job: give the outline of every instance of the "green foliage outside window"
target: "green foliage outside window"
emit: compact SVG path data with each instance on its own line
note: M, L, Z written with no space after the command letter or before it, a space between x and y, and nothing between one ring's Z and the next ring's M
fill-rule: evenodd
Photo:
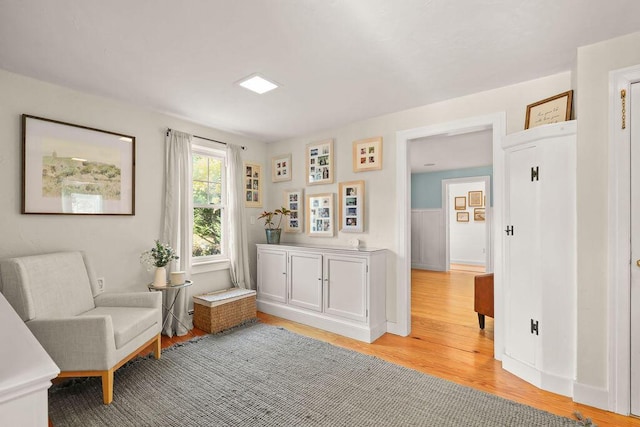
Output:
M222 190L222 181L223 159L197 154L193 154L193 201L194 205L193 218L193 239L192 256L199 257L217 255L222 254Z

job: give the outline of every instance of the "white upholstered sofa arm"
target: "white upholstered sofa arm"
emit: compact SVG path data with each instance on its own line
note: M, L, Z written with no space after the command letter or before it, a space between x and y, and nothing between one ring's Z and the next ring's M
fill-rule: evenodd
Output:
M104 293L99 295L94 298L95 307L131 307L154 308L162 308L162 294L159 292L129 292L127 293Z
M35 319L25 323L31 331L62 371L101 370L110 369L115 363L115 340L112 320L110 316L83 316L70 318L44 319Z

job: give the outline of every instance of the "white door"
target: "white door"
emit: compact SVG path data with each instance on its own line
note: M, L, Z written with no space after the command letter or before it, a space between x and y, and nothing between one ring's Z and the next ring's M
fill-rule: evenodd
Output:
M322 255L317 253L295 252L289 252L289 304L316 311L322 311Z
M334 255L324 255L324 278L325 282L324 305L324 311L328 314L339 316L349 319L365 322L367 315L367 297L366 293L367 285L367 260L363 258Z
M630 127L631 139L631 297L631 414L640 415L640 266L638 262L640 258L640 83L631 84L630 99L627 121Z
M286 277L287 255L286 251L278 250L262 249L258 251L258 276L257 283L259 299L269 299L280 302L286 303Z
M536 263L536 254L538 250L539 228L538 219L539 197L539 183L532 180L531 168L537 166L537 147L527 147L506 152L506 180L507 192L505 223L505 244L506 296L507 300L506 313L506 332L505 351L510 357L535 367L536 340L531 333L531 319L537 318L538 292L538 283L539 267Z

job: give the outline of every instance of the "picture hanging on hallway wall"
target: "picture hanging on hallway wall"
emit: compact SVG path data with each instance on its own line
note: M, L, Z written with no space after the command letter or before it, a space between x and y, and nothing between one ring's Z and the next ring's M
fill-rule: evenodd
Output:
M352 157L353 163L353 172L359 172L383 169L382 168L382 137L375 137L354 141L353 144L353 153Z
M325 193L321 194L307 195L306 199L307 221L307 235L312 236L333 237L334 233L334 193Z
M465 210L466 208L466 197L464 196L460 196L462 197L455 197L454 200L454 206L455 210Z
M272 158L272 182L290 181L292 179L291 162L291 154L285 154L287 155L277 156Z
M22 114L23 147L22 214L118 215L135 215L135 137L118 133Z
M469 222L469 212L465 211L463 212L457 212L457 217L456 215L457 221L458 222Z
M245 180L244 192L245 206L248 207L263 207L262 198L262 178L261 165L256 163L244 162Z
M474 221L485 221L485 208L475 208L474 211Z
M483 191L479 190L481 191L469 191L468 194L468 206L471 207L482 207L483 205Z
M307 184L311 185L320 184L328 184L333 183L334 179L333 140L329 139L320 142L308 144L306 148L306 168Z
M339 183L339 208L340 230L344 232L364 232L364 217L365 183L361 179L360 181L345 182Z
M304 194L303 190L288 190L284 192L284 206L291 211L290 215L285 218L285 225L284 232L299 233L303 231L304 221Z

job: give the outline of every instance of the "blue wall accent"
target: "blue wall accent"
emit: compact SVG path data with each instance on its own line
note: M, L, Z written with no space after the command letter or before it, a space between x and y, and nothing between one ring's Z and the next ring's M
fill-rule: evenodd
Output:
M491 194L490 206L493 206L493 170L492 166L472 168L413 174L411 176L411 209L438 209L442 207L442 179L448 179L481 176L490 176Z

